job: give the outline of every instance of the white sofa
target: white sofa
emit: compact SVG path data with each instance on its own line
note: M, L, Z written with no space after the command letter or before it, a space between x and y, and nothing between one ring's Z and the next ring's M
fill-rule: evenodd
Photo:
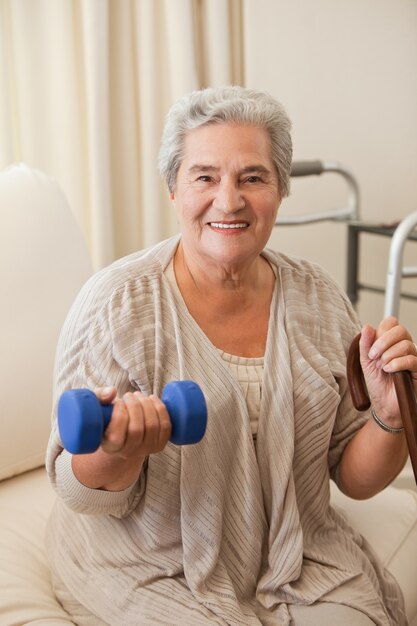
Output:
M0 626L16 626L26 624L72 624L71 620L55 599L51 587L43 541L45 523L53 502L54 494L48 483L43 465L50 424L53 361L58 335L69 307L82 284L93 271L87 247L62 191L54 180L22 164L11 166L0 173L0 283L3 289L2 305L0 309L0 378L3 391L0 429Z
M1 380L4 388L2 414L0 422L0 626L43 625L67 625L73 623L54 597L51 586L48 563L43 544L45 525L55 496L48 482L43 465L45 447L48 439L53 359L57 337L67 310L77 291L92 270L86 247L65 198L55 182L48 177L19 164L0 173L0 211L2 227L0 236L1 284L7 288L0 311L1 353ZM390 487L367 502L351 501L333 488L332 495L333 501L372 545L386 566L398 580L403 590L410 624L417 626L417 491Z

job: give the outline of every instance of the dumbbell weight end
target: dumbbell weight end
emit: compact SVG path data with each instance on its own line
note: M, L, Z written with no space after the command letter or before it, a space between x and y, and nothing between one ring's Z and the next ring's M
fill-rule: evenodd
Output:
M192 381L173 381L164 387L161 398L167 409L171 422L172 429L170 439L171 442L177 445L185 445L197 443L201 440L205 433L207 422L207 409L204 395L200 387Z

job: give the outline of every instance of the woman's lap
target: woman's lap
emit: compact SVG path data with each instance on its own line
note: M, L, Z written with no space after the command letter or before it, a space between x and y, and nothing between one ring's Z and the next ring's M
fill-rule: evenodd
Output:
M370 618L360 611L348 606L333 603L319 602L312 605L287 605L291 616L291 626L336 626L376 626ZM70 615L72 615L75 622L78 626L109 626L108 622L104 622L91 614L87 609L79 604L62 584L55 580L55 589L60 597L61 602ZM204 622L220 623L214 615L212 619L206 616ZM270 619L264 620L265 614L261 618L262 623L271 624Z

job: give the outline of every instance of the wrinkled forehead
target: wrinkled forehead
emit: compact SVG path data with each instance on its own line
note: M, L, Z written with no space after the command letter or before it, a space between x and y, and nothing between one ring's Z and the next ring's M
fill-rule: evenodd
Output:
M216 124L210 123L188 131L184 138L181 163L192 162L214 165L219 161L227 157L249 161L253 160L264 164L273 165L271 143L269 135L265 129L257 126L238 124Z

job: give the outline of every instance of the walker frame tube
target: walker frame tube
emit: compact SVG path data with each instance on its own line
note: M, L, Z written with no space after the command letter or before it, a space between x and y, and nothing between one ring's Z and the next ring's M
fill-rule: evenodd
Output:
M315 175L321 175L327 172L333 172L343 177L348 186L348 196L346 206L326 211L284 216L278 216L276 225L296 225L326 221L350 221L359 219L359 211L360 197L358 184L352 173L343 165L337 162L316 160L312 161L297 161L293 162L291 172L291 178Z
M392 315L398 317L400 297L416 300L417 296L401 292L401 278L406 277L417 277L417 266L403 266L403 255L405 243L409 239L417 240L417 233L412 233L417 227L417 211L412 213L401 221L396 228L373 224L362 224L359 220L360 195L358 183L350 170L340 163L333 161L313 160L309 161L293 161L291 171L291 177L318 176L328 172L335 172L344 178L348 186L348 196L346 206L326 211L284 216L279 215L275 225L299 225L327 221L348 222L348 256L347 279L347 293L353 305L357 304L359 288L384 294L383 288L360 284L358 280L359 250L359 233L364 232L391 237L389 257L385 291L384 316Z
M417 267L407 266L403 267L403 257L405 244L408 239L410 234L417 226L417 210L404 218L397 227L392 237L390 248L386 283L384 316L392 315L398 318L399 308L399 303L401 295L401 279L404 277L413 277L417 276Z

